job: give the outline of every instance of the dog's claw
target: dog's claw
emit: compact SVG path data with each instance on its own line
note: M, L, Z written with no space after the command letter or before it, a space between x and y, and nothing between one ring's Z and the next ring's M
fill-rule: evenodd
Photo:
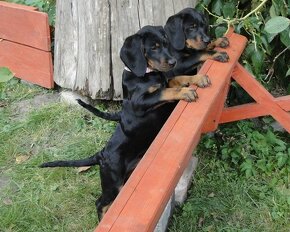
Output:
M221 62L222 62L224 63L229 61L229 57L227 53L225 52L217 52L214 56L214 60Z
M226 37L222 37L220 43L219 42L219 47L224 48L228 47L230 43L229 42L228 38Z
M202 76L199 82L200 83L195 84L199 87L202 88L209 87L211 84L211 82L208 76L207 75L203 75L205 76Z
M183 94L183 100L185 100L187 102L194 102L198 99L198 95L196 91L195 90L191 88L187 88L185 92Z

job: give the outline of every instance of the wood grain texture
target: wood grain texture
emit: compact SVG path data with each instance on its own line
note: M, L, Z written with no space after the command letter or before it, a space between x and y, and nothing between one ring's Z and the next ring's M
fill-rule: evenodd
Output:
M46 51L51 51L50 37L50 33L47 14L42 12L37 12L34 7L29 7L21 5L4 2L0 2L0 38L3 39L36 48Z
M82 1L72 0L67 1L57 1L57 7L55 39L55 72L54 74L55 82L62 87L78 91L93 98L111 98L111 87L112 83L110 71L110 35L109 12L109 1L93 0Z
M75 0L68 0L66 1L57 1L56 28L55 61L55 82L62 87L80 91L82 93L94 99L99 98L112 99L122 99L122 74L124 65L120 59L119 53L125 38L135 33L142 27L146 25L164 25L168 17L176 13L186 7L193 7L196 1L188 0L183 0L159 1L149 0L143 1L137 0L89 0L84 2Z

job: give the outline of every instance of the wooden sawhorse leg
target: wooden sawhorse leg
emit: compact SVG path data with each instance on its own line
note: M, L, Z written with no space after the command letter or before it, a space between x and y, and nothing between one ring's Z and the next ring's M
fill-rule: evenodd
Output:
M290 115L280 103L281 102L277 100L254 78L241 64L237 64L233 72L232 76L235 81L257 102L260 108L264 111L268 112L268 115L270 115L276 120L290 133Z

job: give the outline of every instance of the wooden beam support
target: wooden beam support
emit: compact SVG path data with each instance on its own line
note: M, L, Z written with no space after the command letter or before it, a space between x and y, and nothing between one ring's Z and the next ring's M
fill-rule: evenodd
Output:
M239 85L258 103L276 120L290 133L290 114L283 109L277 102L273 96L250 74L244 67L239 64L237 64L237 65L234 72L233 73L233 79L236 80ZM285 108L285 101L283 104Z
M262 105L258 103L247 103L249 104L245 104L232 107L224 108L222 114L220 118L219 123L225 123L230 122L247 119L253 118L257 117L270 115L270 114L269 110ZM274 99L275 103L279 105L284 111L290 111L290 96L282 96L284 97L279 97Z

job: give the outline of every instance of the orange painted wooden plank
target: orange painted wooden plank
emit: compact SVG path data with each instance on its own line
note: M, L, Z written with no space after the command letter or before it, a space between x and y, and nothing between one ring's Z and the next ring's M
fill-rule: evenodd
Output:
M280 107L285 111L290 111L290 95L286 95L288 96L284 96L277 98L275 98L275 100Z
M17 77L35 84L48 88L53 88L54 84L53 79L53 67L51 53L26 46L14 43L4 40L0 41L0 67L8 67L15 75Z
M206 133L209 132L214 131L217 129L220 119L222 112L224 108L225 102L228 92L230 84L230 80L226 83L220 95L215 101L215 102L212 107L211 106L210 112L206 120L205 121L202 131L202 133Z
M140 162L97 228L96 231L128 231L132 232L137 231L152 231L154 228L186 165L193 151L199 140L203 124L209 113L210 108L223 89L225 84L229 81L233 68L244 48L246 43L245 37L233 33L230 37L231 46L226 50L230 56L230 62L225 64L212 61L207 61L203 67L209 67L209 70L201 69L200 73L207 73L210 77L212 81L212 86L205 89L198 89L199 99L196 103L190 103L180 102Z
M254 100L265 108L266 108L270 115L276 120L290 133L290 114L284 110L275 102L275 98L247 71L244 67L239 64L237 64L237 65L234 72L233 73L233 77L237 82Z
M247 103L249 104L245 104L237 106L225 108L224 109L221 116L219 123L225 123L230 122L247 119L263 116L269 115L270 113L268 109L262 105L257 103ZM274 99L275 103L279 105L282 109L286 111L290 111L290 94L289 96L285 96L276 98Z
M50 32L47 14L42 12L35 11L35 8L29 7L24 6L16 4L12 4L5 2L0 2L0 38L3 39L33 47L46 51L51 51L50 36Z

